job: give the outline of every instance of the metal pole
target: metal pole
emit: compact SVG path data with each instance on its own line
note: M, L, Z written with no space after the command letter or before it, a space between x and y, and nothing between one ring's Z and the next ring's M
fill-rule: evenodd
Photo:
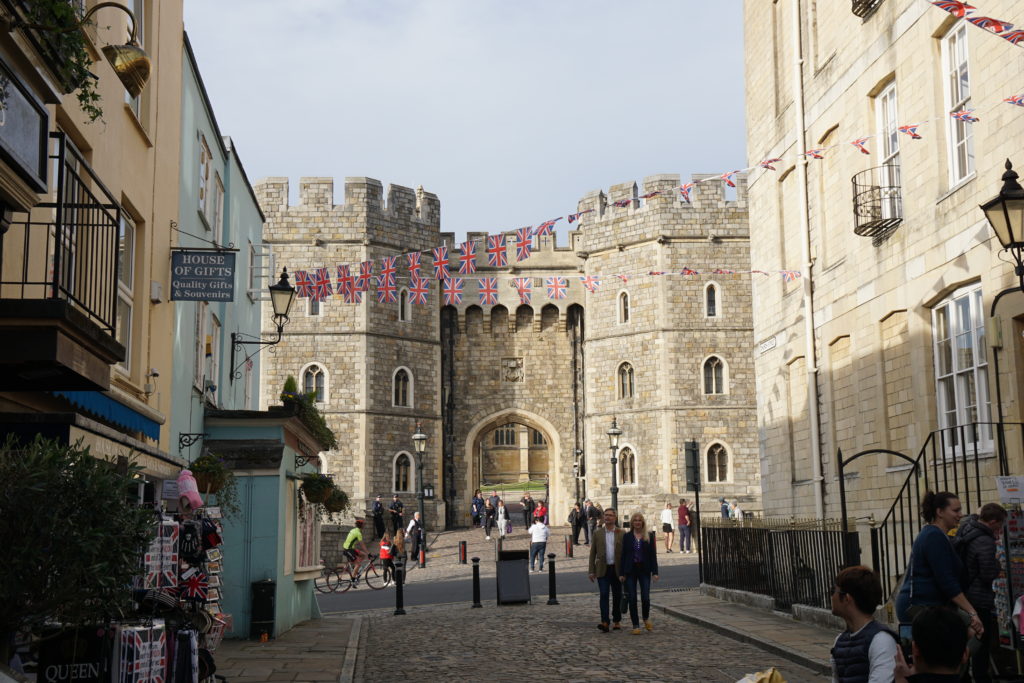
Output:
M393 615L405 615L404 604L403 586L404 580L404 563L402 557L397 557L395 563L396 606Z
M421 522L425 530L425 510L424 495L423 472L423 461L425 456L425 452L419 454L418 471L419 477L418 496L418 506L421 517L420 518Z
M547 602L548 605L557 605L559 604L556 598L555 558L557 556L553 553L548 553L549 567L549 598Z
M611 446L611 485L610 489L611 497L611 506L616 511L617 519L621 520L622 516L618 508L618 502L617 498L618 494L617 475L617 446Z
M573 552L572 535L565 535L565 557L573 557Z
M464 565L467 564L467 541L460 541L459 546L459 563Z
M475 556L472 560L473 584L473 601L472 608L483 608L480 599L480 558Z
M419 568L426 568L426 537L425 528L421 527L419 530L420 539L419 546Z

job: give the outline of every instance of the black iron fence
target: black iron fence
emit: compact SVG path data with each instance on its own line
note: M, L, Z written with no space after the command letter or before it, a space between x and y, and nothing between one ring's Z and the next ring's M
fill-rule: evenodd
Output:
M39 203L30 215L16 214L8 231L0 241L0 299L58 299L67 301L111 336L115 336L119 257L124 261L131 258L130 242L120 253L121 207L86 162L61 133L51 133L50 157L54 181L54 201ZM130 272L131 262L122 264Z
M857 533L842 531L840 521L830 520L764 518L740 521L705 519L700 528L701 570L704 583L724 588L735 589L771 596L777 609L788 610L796 603L829 609L834 577L843 566L844 548L857 549ZM858 564L860 555L855 555Z

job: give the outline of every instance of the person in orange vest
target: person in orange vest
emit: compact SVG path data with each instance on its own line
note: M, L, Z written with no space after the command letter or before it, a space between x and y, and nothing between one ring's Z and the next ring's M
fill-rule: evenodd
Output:
M395 570L394 559L394 554L391 541L389 534L385 532L382 537L379 546L379 554L384 570L384 581L385 585L390 584L393 580Z

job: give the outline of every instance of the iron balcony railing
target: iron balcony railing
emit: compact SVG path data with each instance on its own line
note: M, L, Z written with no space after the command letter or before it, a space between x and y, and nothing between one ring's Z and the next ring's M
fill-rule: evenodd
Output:
M76 41L68 40L66 32L36 29L25 27L23 31L24 36L40 56L48 68L56 77L65 92L71 92L81 84L81 79L88 76L87 69L79 65L75 59ZM66 7L59 7L55 4L38 2L33 0L0 0L0 5L14 20L15 24L36 24L64 29L69 29L84 14L85 6L84 0L65 0Z
M858 236L881 237L893 232L903 220L900 181L900 170L898 165L886 165L865 170L852 177L855 226L854 231Z
M54 181L54 201L39 203L30 214L16 214L7 233L0 238L0 299L55 299L67 302L112 337L116 337L116 313L121 207L83 158L68 142L63 133L51 133L50 158Z

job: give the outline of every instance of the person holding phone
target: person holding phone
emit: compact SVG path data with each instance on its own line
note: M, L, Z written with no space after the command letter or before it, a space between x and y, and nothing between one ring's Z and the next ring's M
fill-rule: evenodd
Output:
M898 651L895 672L895 683L957 683L962 680L960 672L968 658L968 630L961 615L946 606L928 606L919 611L912 624L911 659L906 658L902 650Z
M870 683L879 683L892 681L894 677L898 636L887 627L874 620L874 610L882 601L882 588L877 574L866 566L853 566L843 570L836 576L831 596L831 612L845 621L846 628L836 639L831 650L831 661L833 680L843 683L847 681L866 681Z

